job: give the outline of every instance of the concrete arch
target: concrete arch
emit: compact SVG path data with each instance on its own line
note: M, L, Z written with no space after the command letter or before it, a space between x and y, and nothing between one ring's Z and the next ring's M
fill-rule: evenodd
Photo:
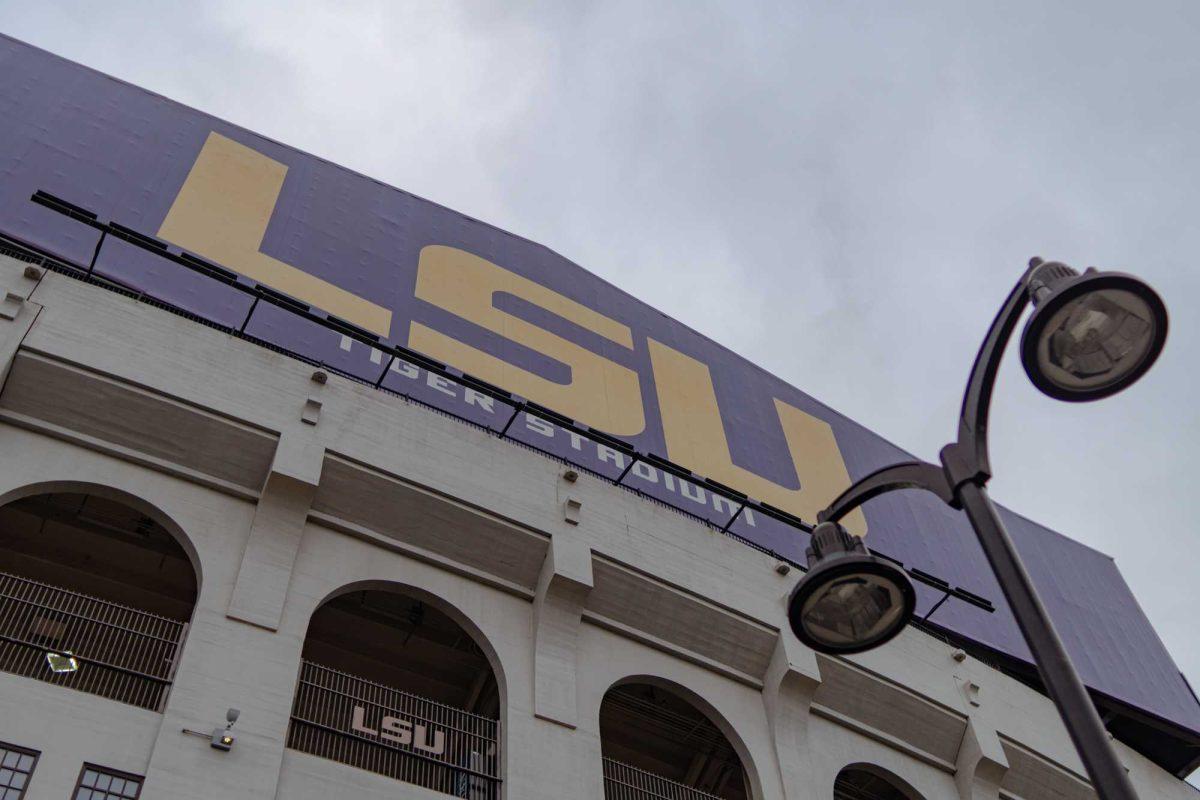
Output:
M308 630L314 617L320 609L330 602L345 595L365 591L377 591L405 595L435 608L453 621L479 646L492 670L499 697L499 743L501 756L498 763L500 775L500 797L504 798L508 796L507 782L511 752L509 744L509 727L506 723L509 706L508 678L498 651L490 639L472 618L453 603L436 593L413 583L390 579L375 578L359 580L344 584L326 593L310 610L302 641L307 640Z
M361 591L378 591L406 595L436 608L449 617L470 636L483 652L491 667L496 680L502 711L507 707L507 682L502 662L496 649L487 636L471 617L451 603L435 593L416 585L393 580L379 579L367 579L345 584L330 592L315 605L309 615L309 624L313 615L329 602L339 597Z
M622 686L634 684L644 684L663 689L686 701L703 714L722 734L734 749L746 774L748 784L748 793L753 800L762 800L766 797L758 768L745 741L725 716L701 694L674 680L651 674L631 674L614 681L605 691L601 701L614 689ZM598 705L595 711L598 720L600 709Z
M196 590L195 608L198 603L204 576L203 567L199 552L190 536L174 519L152 502L125 490L112 486L94 482L70 480L52 480L26 484L0 493L0 508L26 498L47 494L65 493L93 495L124 504L145 515L166 530L179 545L187 557L195 576Z
M855 762L846 765L840 769L834 779L835 783L845 772L853 770L866 773L886 782L909 800L924 800L923 794L913 787L911 783L893 772L878 765L867 762ZM833 797L834 786L829 786L829 797Z

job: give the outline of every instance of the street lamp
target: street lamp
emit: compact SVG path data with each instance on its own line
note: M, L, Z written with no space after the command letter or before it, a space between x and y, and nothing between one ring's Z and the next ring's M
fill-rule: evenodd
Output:
M1167 314L1160 297L1147 285L1135 277L1119 273L1089 270L1082 276L1062 264L1043 264L1031 278L1029 292L1036 308L1025 329L1021 345L1022 360L1029 378L1042 392L1057 399L1076 402L1104 398L1125 388L1147 371L1162 350L1167 330Z
M870 554L861 538L852 535L835 522L824 522L814 529L809 550L809 570L789 600L789 620L796 636L806 645L821 652L847 654L873 649L897 635L911 618L916 600L912 584L905 572L893 563Z
M985 488L991 474L987 445L987 423L992 391L1003 352L1026 305L1035 307L1021 339L1022 365L1035 386L1050 397L1073 402L1101 399L1128 387L1151 367L1164 346L1168 326L1165 306L1152 288L1133 276L1090 269L1081 274L1063 264L1034 258L993 321L974 363L963 400L957 440L941 449L939 466L919 461L898 463L869 474L845 491L820 513L808 552L809 570L792 593L787 611L792 629L805 644L823 653L855 653L878 646L897 634L913 614L912 587L901 569L870 554L862 541L847 534L838 521L871 498L895 489L922 488L967 514L1037 665L1038 670L1101 800L1138 800L1125 770L1117 758L1102 723L1059 638L1025 568Z

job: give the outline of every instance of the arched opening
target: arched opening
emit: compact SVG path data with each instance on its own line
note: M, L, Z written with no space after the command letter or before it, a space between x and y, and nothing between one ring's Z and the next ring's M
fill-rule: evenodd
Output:
M413 589L388 586L369 586L342 593L320 605L311 619L304 644L300 674L288 737L289 747L457 797L490 800L500 798L500 721L503 689L493 665L494 655L462 615L436 598Z
M667 798L683 800L718 798L725 800L749 800L751 792L746 769L737 750L713 719L679 691L651 682L620 683L606 693L600 709L600 729L604 769L605 797L609 800Z
M881 768L865 764L858 764L843 768L836 778L833 791L834 800L922 800L921 796L904 781Z
M192 560L179 541L164 525L165 517L133 498L122 499L115 493L80 490L30 494L0 507L0 671L31 677L160 712L164 706L197 597L198 579Z

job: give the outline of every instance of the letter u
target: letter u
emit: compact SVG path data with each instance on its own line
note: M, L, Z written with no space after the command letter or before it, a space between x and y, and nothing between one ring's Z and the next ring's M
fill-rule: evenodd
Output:
M414 737L413 746L417 749L425 751L437 755L444 753L445 747L445 736L444 731L435 729L434 734L434 742L432 746L428 743L427 730L426 725L414 724Z

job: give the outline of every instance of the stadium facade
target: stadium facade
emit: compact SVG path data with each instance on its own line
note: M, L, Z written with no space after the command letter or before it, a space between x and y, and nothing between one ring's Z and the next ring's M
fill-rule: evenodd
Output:
M606 798L1083 800L1094 795L968 526L955 512L906 492L872 501L850 526L911 573L919 592L918 620L888 646L856 657L825 657L804 649L786 629L784 610L816 511L851 480L903 454L875 435L542 247L11 39L0 38L0 649L0 798ZM1194 798L1183 778L1200 763L1200 705L1108 557L1009 512L1004 513L1142 797Z

